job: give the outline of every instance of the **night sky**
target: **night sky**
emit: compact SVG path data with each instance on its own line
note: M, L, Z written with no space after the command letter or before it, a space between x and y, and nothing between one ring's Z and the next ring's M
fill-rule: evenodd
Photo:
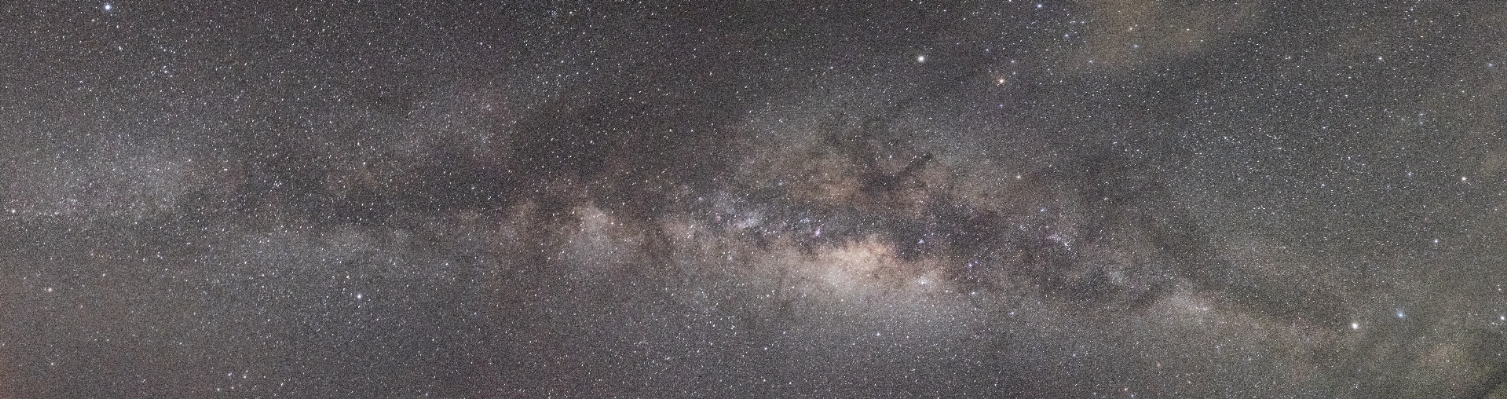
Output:
M1507 160L1507 6L1492 2L1118 2L759 2L464 4L376 2L260 2L8 1L0 10L0 397L1507 397Z

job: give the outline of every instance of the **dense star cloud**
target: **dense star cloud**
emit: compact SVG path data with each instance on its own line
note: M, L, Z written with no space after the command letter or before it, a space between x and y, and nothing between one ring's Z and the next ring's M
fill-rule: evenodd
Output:
M1128 0L1087 4L1032 2L884 4L668 3L446 5L391 3L162 5L131 2L2 5L0 17L0 234L0 397L877 397L1495 397L1507 394L1507 280L1502 273L1507 117L1507 8L1489 4L1191 4Z

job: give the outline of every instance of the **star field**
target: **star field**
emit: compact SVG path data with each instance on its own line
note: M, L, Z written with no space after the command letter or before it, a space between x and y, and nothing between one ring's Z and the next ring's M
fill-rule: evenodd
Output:
M0 397L1507 397L1507 277L1503 277L1507 99L1507 8L1489 3L1177 3L1129 0L1087 4L1058 2L433 4L397 2L162 4L128 1L0 4L0 173Z

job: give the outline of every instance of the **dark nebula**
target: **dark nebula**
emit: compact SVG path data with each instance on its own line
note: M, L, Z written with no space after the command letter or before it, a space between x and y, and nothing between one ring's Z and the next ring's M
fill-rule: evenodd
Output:
M1121 1L1091 4L1036 2L886 4L723 2L603 4L241 3L168 5L127 2L0 5L0 247L0 397L1507 397L1507 292L1503 170L1507 163L1507 8L1490 3L1182 3Z

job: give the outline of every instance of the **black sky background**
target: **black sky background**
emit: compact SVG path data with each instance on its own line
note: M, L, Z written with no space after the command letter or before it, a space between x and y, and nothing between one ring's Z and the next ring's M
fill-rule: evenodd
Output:
M1503 176L1507 99L1507 8L1490 2L1123 2L733 3L484 3L326 2L314 4L105 2L5 3L0 9L0 166L0 397L1499 397L1507 367Z

